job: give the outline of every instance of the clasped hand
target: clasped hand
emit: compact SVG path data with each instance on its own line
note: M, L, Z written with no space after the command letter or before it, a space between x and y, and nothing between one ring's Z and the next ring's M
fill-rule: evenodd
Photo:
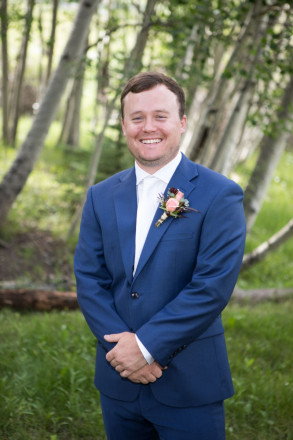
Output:
M149 365L146 361L139 348L134 334L130 332L124 332L116 334L106 335L103 338L108 342L116 343L115 347L107 353L106 358L107 360L116 371L119 372L121 377L127 378L133 382L146 384L155 381L162 376L162 372L163 368L155 361Z

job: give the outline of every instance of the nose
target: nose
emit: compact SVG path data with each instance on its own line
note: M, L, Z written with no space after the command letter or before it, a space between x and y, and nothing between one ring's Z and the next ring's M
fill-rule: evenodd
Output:
M154 122L153 118L151 117L147 117L146 119L145 117L143 129L145 132L150 132L155 131Z

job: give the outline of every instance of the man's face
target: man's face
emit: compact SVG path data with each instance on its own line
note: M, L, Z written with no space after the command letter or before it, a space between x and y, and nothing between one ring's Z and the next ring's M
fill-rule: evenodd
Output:
M124 99L124 118L122 121L122 126L129 150L143 169L152 174L172 160L179 151L181 135L185 131L186 123L186 115L180 121L179 112L179 104L176 95L163 85L158 85L151 89L138 93L128 93Z

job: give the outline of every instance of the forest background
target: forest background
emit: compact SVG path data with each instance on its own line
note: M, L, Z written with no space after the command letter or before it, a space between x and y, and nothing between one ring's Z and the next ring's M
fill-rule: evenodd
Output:
M291 2L267 0L214 0L210 1L154 0L135 2L108 0L67 1L55 0L1 0L1 96L0 193L0 306L53 309L57 297L60 307L76 305L72 262L82 207L89 186L133 164L120 129L119 94L129 77L141 70L158 70L176 78L185 89L187 100L188 128L182 141L182 151L191 159L226 175L239 183L244 188L247 231L246 253L232 304L227 310L226 325L229 331L239 399L228 407L228 434L231 439L292 439L292 382L287 371L292 363L292 325L289 316L292 311L293 269L293 203L293 138L292 134L293 92L293 15ZM43 318L31 311L14 312L5 308L1 312L2 327L1 388L3 410L0 422L3 438L94 438L94 418L86 429L82 413L89 414L80 401L83 391L81 385L91 381L89 370L80 360L93 363L93 342L85 327L79 341L75 321L82 327L79 311L42 314ZM56 389L52 375L29 391L33 378L28 372L34 366L35 377L40 377L40 353L61 381ZM60 359L67 342L73 334L80 351L63 365ZM50 325L60 328L65 339L62 347L52 340ZM99 419L101 414L95 408L93 395L89 391L87 405ZM24 367L23 377L15 367L16 358ZM58 292L69 292L70 305L64 295L58 298ZM99 438L104 438L101 420ZM56 408L51 407L53 394ZM87 340L88 350L82 348ZM12 376L14 385L8 385Z

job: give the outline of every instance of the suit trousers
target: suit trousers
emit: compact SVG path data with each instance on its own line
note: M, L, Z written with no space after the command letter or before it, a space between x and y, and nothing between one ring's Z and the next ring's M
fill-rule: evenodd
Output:
M224 405L223 401L218 402L202 406L181 408L168 406L161 403L153 396L150 385L141 385L141 390L138 397L135 401L129 402L113 399L100 393L100 398L104 421L105 428L108 440L225 440L225 424Z

